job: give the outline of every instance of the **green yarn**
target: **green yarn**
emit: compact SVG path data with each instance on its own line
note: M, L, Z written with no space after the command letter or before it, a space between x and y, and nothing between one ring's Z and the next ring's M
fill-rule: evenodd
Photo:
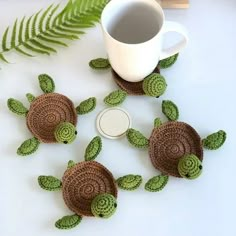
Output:
M96 70L109 69L111 66L108 59L100 58L96 58L98 59L91 60L89 63L89 65L91 68Z
M162 102L162 111L168 119L170 121L174 121L178 120L179 116L179 112L178 108L172 101L166 100Z
M32 103L35 99L35 96L30 93L28 93L26 94L27 100L30 102L28 103Z
M149 140L142 134L138 131L134 129L130 128L132 129L128 129L126 133L127 138L131 145L133 145L135 147L140 148L147 149L149 145Z
M174 64L177 60L179 54L178 53L174 55L165 59L161 60L159 63L160 68L163 69L168 68Z
M76 108L77 114L81 115L86 114L94 110L96 106L96 98L94 97L92 97L88 99L80 103L81 104L77 107Z
M45 74L42 74L38 76L39 81L40 85L40 87L44 93L53 93L55 89L55 85L53 80L49 75Z
M40 143L37 138L33 137L33 138L27 140L23 142L19 148L18 147L17 154L21 156L26 156L31 154L35 152L38 148Z
M219 148L225 143L227 135L225 131L221 130L208 136L202 141L203 143L204 148L211 150L215 150Z
M100 194L95 197L92 202L91 207L92 214L97 217L104 218L108 218L114 214L116 210L117 204L116 199L113 195L104 193L106 194Z
M163 175L159 175L154 177L149 180L148 181L145 185L145 190L149 191L150 192L155 192L160 191L165 187L168 182L169 178L169 176Z
M54 133L56 139L58 143L62 143L67 144L71 143L75 140L77 133L76 129L74 125L68 122L61 122L57 127Z
M98 136L92 139L92 140L87 147L85 153L85 160L87 161L91 161L95 159L99 154L101 152L102 146L102 141L100 137Z
M52 176L39 176L38 178L38 182L41 188L48 191L56 191L61 189L62 188L62 184L60 180Z
M142 177L139 175L135 175L129 174L131 175L128 175L121 177L117 179L117 184L120 188L124 190L128 190L130 191L135 190L141 185L142 181Z
M146 95L154 97L158 97L164 94L165 90L166 92L167 85L164 77L157 73L152 73L152 74L146 77L143 82L143 89Z
M18 115L22 116L26 116L28 112L28 109L24 107L24 105L19 101L15 99L11 98L9 98L7 103L9 110Z
M156 118L154 121L154 127L157 128L161 126L162 124L162 122L160 118Z
M70 160L67 165L67 169L69 169L75 166L77 164L72 160Z
M111 93L107 96L105 97L104 102L107 105L113 107L113 106L117 106L123 103L127 96L127 93L121 90L117 90Z
M73 215L65 216L60 219L55 223L55 227L57 227L59 229L70 229L75 227L81 222L82 218L82 217L75 214Z
M179 160L178 167L179 174L184 178L190 179L194 179L200 176L200 175L202 171L202 166L201 162L198 158L198 157L193 154L189 154L185 155Z

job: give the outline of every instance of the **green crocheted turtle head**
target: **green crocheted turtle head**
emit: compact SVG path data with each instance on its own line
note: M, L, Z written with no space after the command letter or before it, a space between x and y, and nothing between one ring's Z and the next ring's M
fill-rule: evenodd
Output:
M202 171L202 164L198 157L192 154L188 154L188 155L183 156L180 160L178 164L178 170L180 175L184 178L190 179L194 179L200 176L200 175Z
M91 210L93 215L97 217L104 218L108 218L113 215L116 210L117 206L116 198L113 195L109 194L98 194L93 200L91 206Z
M61 122L56 128L55 133L54 131L55 139L58 141L56 142L67 144L72 143L75 139L77 134L76 127L72 124L68 122Z
M164 77L157 73L152 73L152 74L146 77L143 82L143 89L146 95L154 97L158 97L164 94L165 91L167 86L166 82L164 78Z

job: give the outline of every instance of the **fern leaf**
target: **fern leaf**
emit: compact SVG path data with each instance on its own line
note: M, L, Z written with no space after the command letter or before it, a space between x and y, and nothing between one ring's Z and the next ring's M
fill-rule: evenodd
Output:
M53 17L55 13L59 7L59 4L55 6L50 13L49 16L46 21L46 30L50 29L52 22Z
M53 6L53 4L51 4L44 12L41 17L39 23L39 30L41 33L44 29L44 22L49 12Z
M49 32L58 37L72 40L78 39L78 36L70 34L71 35L67 34L58 32L52 29L49 31Z
M39 11L35 14L35 15L33 19L32 26L32 30L31 31L32 37L35 37L37 33L37 29L36 31L37 26L37 22L39 15L40 14L42 10L41 10Z
M25 31L25 41L29 40L30 36L31 38L30 32L31 32L30 28L30 24L33 17L33 15L31 15L28 19L26 24Z
M7 51L10 50L7 46L7 39L9 28L10 27L7 27L3 35L2 42L2 49L3 51Z
M0 53L0 60L5 61L3 62L9 63L5 57L4 57L2 53Z
M54 52L58 52L56 50L50 47L46 46L40 42L35 39L30 39L32 40L28 41L37 47L43 50L47 51L51 52L49 51Z
M61 32L64 32L74 34L84 34L84 32L83 31L79 31L66 28L59 26L57 26L56 29Z
M51 54L46 51L36 48L32 46L27 43L24 43L23 46L28 49L32 51L37 53L42 54L50 55Z
M69 46L65 43L58 40L52 39L49 38L41 35L38 36L38 37L40 40L45 41L49 43L55 44L67 47Z
M23 30L25 17L23 17L20 23L20 25L18 37L18 42L21 43L23 42Z
M14 48L16 45L16 37L17 25L17 21L19 20L16 19L14 24L12 33L11 42L11 48Z
M18 47L16 47L15 50L20 53L26 56L30 57L34 57L34 56L30 54L27 52L26 52L20 48Z

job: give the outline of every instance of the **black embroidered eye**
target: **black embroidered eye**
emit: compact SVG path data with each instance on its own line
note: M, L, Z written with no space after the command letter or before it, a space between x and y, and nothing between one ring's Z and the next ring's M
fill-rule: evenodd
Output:
M117 207L117 203L114 203L114 207L116 208Z
M65 141L62 143L67 144L68 144L68 141Z
M99 218L100 216L102 219L103 215L104 214L99 214Z
M75 135L77 135L77 131L75 131Z
M200 171L202 169L202 165L200 165L199 167Z
M190 175L188 174L184 175L187 177L185 178L190 178Z

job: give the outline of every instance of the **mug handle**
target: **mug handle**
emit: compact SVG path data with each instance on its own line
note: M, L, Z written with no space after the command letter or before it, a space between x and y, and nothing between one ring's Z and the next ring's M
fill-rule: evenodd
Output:
M187 31L184 26L176 22L170 21L165 21L163 29L163 32L164 34L168 32L176 32L182 35L183 37L183 39L179 42L173 46L166 49L162 49L160 56L160 60L165 59L178 53L187 45L188 41L189 40Z

